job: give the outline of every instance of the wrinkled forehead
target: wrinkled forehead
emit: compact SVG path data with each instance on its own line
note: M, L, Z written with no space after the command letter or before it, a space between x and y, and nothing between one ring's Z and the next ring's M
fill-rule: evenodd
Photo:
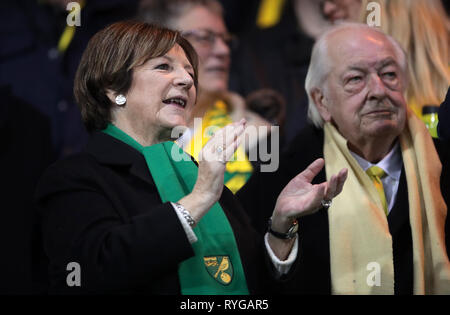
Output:
M334 34L329 40L328 45L328 56L334 69L340 69L348 67L365 65L368 67L375 67L389 63L394 64L400 68L400 60L397 51L390 40L382 34L376 31L360 30L350 29L348 30L343 30Z

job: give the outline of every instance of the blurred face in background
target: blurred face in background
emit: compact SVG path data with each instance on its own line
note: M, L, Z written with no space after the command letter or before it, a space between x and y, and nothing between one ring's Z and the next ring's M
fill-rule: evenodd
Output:
M340 21L346 21L350 22L353 21L357 21L359 17L361 8L361 0L326 0L321 2L322 13L326 19L333 23Z
M200 6L195 6L187 9L179 18L174 21L173 27L181 31L184 36L188 39L195 49L199 56L199 87L200 91L211 93L226 91L228 88L228 84L230 61L230 48L229 46L230 36L226 28L223 18L219 15L204 7Z

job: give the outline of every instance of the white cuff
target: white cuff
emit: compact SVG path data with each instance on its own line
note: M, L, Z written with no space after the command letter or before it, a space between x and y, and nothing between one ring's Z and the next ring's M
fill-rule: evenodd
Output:
M192 244L198 241L198 239L195 234L193 230L181 212L177 210L175 204L171 202L171 204L173 207L184 229L187 237L190 243L191 244Z
M266 233L264 239L266 249L276 270L278 274L278 276L281 276L287 274L295 260L296 260L298 252L298 235L297 235L290 253L287 259L283 261L279 260L279 259L274 253L269 244L268 239L269 235L270 234Z

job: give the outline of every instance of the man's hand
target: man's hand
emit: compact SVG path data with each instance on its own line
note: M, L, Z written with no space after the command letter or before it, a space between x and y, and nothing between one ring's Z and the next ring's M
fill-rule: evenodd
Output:
M347 169L343 169L336 175L331 176L330 181L317 184L311 184L312 180L321 170L324 166L324 159L317 159L305 170L292 179L284 188L278 197L272 217L272 229L278 232L286 232L292 224L295 219L314 213L322 208L321 200L331 200L339 194L342 190L348 173ZM290 251L294 241L290 241L278 240L270 234L269 243L275 254L281 259L285 259Z
M285 187L279 195L275 208L274 215L292 218L297 218L314 213L321 208L321 200L331 200L341 192L345 181L347 177L347 169L341 170L337 175L333 175L328 182L324 182L320 184L310 184L315 176L320 172L324 165L324 159L317 159L305 170L292 179Z

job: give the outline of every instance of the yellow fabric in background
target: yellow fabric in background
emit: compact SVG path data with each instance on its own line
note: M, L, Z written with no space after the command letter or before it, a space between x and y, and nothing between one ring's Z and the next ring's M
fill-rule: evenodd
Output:
M278 24L281 17L285 0L262 0L258 12L257 21L256 23L259 28L268 28Z
M422 106L419 106L419 104L417 104L414 98L412 98L408 100L408 105L416 115L418 117L421 119L422 119Z

